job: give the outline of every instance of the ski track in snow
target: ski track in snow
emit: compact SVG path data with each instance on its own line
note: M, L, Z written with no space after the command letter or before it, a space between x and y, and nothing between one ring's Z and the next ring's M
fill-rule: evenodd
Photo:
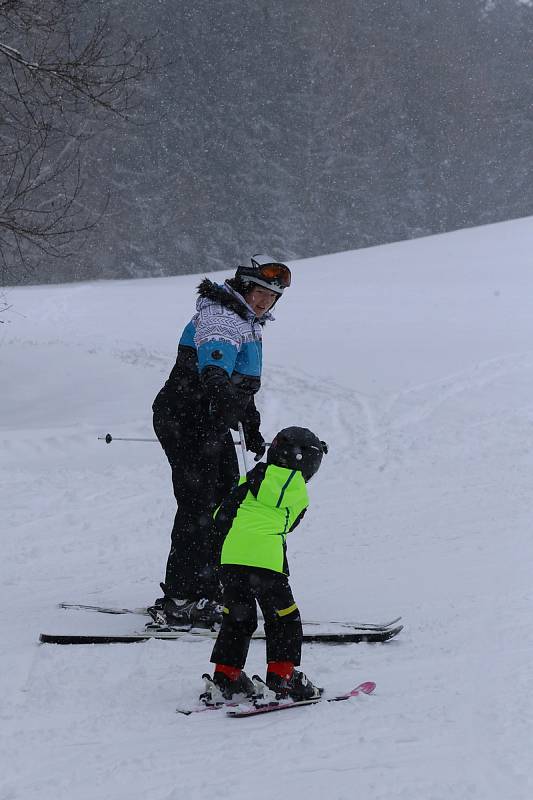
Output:
M184 718L173 710L194 702L208 666L212 642L151 642L130 645L58 647L36 644L40 630L129 630L133 619L55 609L59 600L134 606L153 600L165 561L174 507L168 466L158 445L97 442L107 424L115 435L151 436L149 404L173 360L172 350L127 336L82 330L61 340L61 328L76 314L71 305L84 298L83 287L48 287L37 332L2 338L0 361L11 347L36 373L23 376L35 397L12 402L0 429L4 534L1 620L3 643L0 800L169 800L221 798L266 800L278 795L309 800L352 800L529 800L533 795L529 764L533 708L531 591L531 516L533 350L502 349L438 377L374 392L354 389L349 375L332 381L274 355L266 358L264 384L259 400L266 434L293 423L310 427L330 443L330 451L310 488L311 510L289 544L292 584L304 617L376 619L403 614L406 627L398 639L385 645L306 646L302 668L331 691L342 691L367 678L378 682L374 696L247 720L227 720L221 712ZM39 407L38 375L45 364L69 397L63 408L54 404L61 395L45 387ZM252 642L248 672L264 672L264 643ZM107 388L98 395L98 380Z

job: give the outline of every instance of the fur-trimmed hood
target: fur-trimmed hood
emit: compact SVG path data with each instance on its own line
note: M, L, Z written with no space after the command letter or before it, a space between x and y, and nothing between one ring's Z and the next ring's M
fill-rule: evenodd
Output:
M223 285L217 284L205 277L198 286L198 292L199 298L197 302L198 312L203 304L201 300L207 300L221 305L235 313L244 320L250 320L255 321L264 326L266 322L274 320L274 317L268 312L261 317L257 317L255 313L242 296L226 282Z

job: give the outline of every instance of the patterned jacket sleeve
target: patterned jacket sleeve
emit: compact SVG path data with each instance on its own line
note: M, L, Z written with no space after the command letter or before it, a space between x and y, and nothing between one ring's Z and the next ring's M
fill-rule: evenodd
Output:
M235 314L219 305L212 305L198 314L194 339L195 345L197 350L200 375L206 367L213 366L225 370L229 377L232 374L237 356L241 346L241 337L236 320Z
M200 314L197 321L195 337L200 378L209 402L209 408L213 419L223 431L229 428L237 429L238 421L244 416L245 408L239 393L231 382L231 376L241 344L239 331L233 313L219 306L212 306Z

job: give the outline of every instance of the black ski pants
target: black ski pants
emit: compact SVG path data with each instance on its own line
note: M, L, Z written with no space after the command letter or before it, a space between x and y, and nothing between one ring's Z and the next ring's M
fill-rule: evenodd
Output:
M221 578L223 586L223 621L211 657L211 662L243 669L245 664L252 635L257 627L257 601L263 614L266 639L266 653L267 663L273 661L289 661L296 665L300 665L303 634L301 619L286 575L269 570L237 565L222 565L221 570Z
M171 546L167 563L165 579L166 593L171 596L196 600L202 598L220 601L219 569L218 565L220 544L213 522L213 513L224 498L239 482L239 467L231 432L215 431L208 420L204 420L200 414L177 421L155 411L153 421L155 433L161 444L171 466L173 487L177 508L171 535Z

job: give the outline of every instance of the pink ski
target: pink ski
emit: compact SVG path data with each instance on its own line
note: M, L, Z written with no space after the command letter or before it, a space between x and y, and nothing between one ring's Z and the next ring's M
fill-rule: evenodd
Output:
M367 681L360 684L348 692L330 697L321 696L316 698L300 701L281 700L262 705L260 701L248 707L231 710L226 710L226 716L237 718L252 716L304 706L316 704L320 702L334 702L346 700L361 694L372 694L377 684L371 681Z

